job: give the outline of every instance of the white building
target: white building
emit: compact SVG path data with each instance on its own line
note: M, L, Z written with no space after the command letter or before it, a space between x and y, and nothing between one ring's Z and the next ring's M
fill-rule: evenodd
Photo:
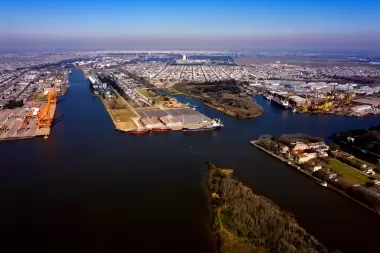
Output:
M356 106L354 106L350 109L355 113L361 113L371 110L372 107L369 105L360 105Z

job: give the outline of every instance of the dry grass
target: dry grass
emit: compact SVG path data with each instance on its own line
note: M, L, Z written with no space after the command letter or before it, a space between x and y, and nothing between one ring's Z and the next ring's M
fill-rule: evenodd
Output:
M114 102L101 98L101 100L106 108L117 130L126 131L137 128L136 127L136 126L132 119L138 117L138 116L135 112L124 99L120 96L118 96L118 97L112 100ZM117 109L111 109L110 103L114 103L116 105Z

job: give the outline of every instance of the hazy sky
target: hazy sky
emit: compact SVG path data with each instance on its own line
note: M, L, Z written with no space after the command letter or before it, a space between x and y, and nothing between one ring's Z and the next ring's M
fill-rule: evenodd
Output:
M350 0L306 0L302 1L294 0L258 0L205 0L177 1L162 0L156 1L144 0L126 1L106 0L101 1L73 0L60 1L56 0L13 0L2 2L0 10L0 49L148 49L174 48L239 49L380 49L380 0L364 0L360 1Z

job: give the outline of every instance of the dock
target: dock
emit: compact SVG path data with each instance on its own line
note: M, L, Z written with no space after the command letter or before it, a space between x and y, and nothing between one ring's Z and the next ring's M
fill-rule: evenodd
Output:
M50 135L51 129L51 127L42 127L44 128L39 128L37 131L35 136L46 136ZM57 105L55 103L50 105L50 114L53 119L54 119L54 117Z

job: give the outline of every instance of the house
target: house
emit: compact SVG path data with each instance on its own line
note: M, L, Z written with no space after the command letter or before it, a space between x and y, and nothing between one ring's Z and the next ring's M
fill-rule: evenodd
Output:
M327 174L327 178L331 180L338 177L338 174L334 172L328 172Z
M319 151L317 152L318 154L319 159L320 158L329 156L328 155L328 153L324 151Z
M294 159L296 163L301 164L305 163L317 157L317 153L305 153L301 152L303 153L295 153L294 155Z
M313 164L315 165L309 165L305 166L305 169L311 172L315 172L321 170L322 168L322 166L321 165L317 165Z
M281 153L285 154L289 152L289 147L287 146L283 146L281 152Z
M300 150L304 150L309 148L310 147L306 144L302 142L296 142L294 145L293 150L295 151Z

